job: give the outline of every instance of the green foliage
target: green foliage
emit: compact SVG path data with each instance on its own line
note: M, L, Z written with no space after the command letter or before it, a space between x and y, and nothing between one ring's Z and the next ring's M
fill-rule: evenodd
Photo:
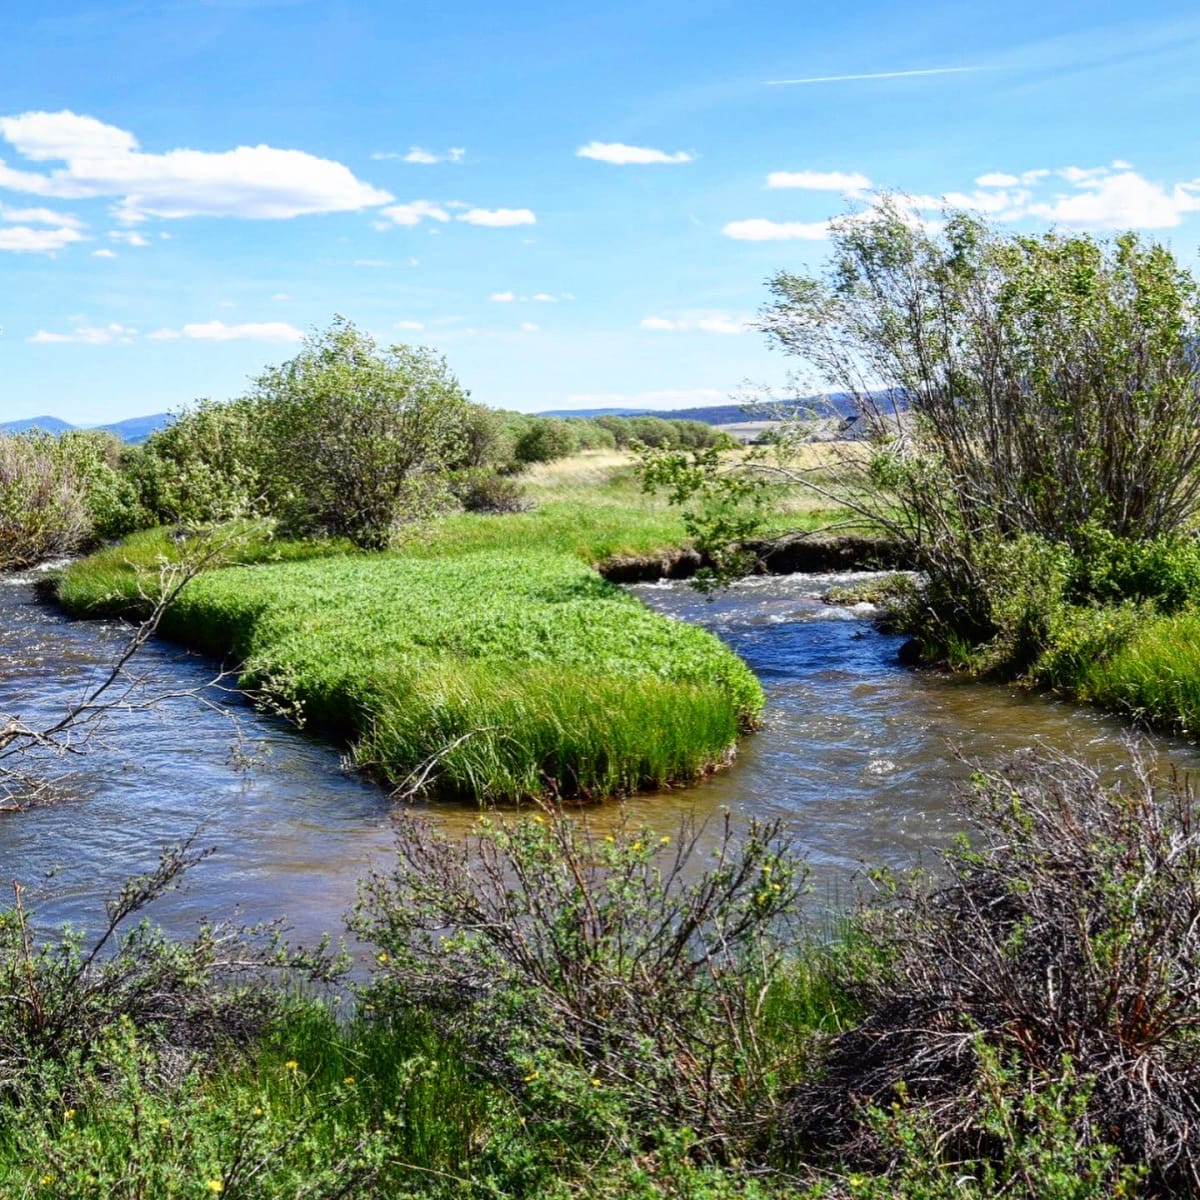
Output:
M267 449L259 407L248 398L222 402L203 399L177 413L168 427L154 432L143 446L127 450L122 467L137 492L139 526L169 523L188 524L214 522L253 515L265 511Z
M514 450L514 460L519 465L549 462L566 457L580 449L573 425L559 418L534 417L529 419L528 427L515 443Z
M1125 787L1104 787L1094 769L1068 757L1029 753L1005 771L979 774L966 808L977 839L944 853L937 887L919 879L867 918L866 934L878 952L878 968L846 983L863 1007L861 1022L829 1042L820 1073L806 1080L795 1096L796 1145L866 1164L889 1157L879 1124L857 1107L862 1101L884 1109L898 1099L912 1117L896 1128L938 1148L938 1162L989 1161L1025 1196L1070 1195L1071 1170L1084 1166L1107 1173L1079 1179L1097 1194L1115 1179L1118 1160L1143 1168L1157 1195L1194 1194L1200 1174L1200 1053L1200 1000L1192 981L1200 940L1200 804L1185 782L1157 779L1137 758Z
M1073 600L1109 604L1124 601L1151 601L1160 612L1174 612L1200 596L1200 542L1192 535L1170 533L1144 540L1122 539L1092 522L1078 530L1070 589Z
M1126 233L1106 242L1084 234L1001 235L970 214L949 213L940 233L930 234L909 219L902 200L887 197L873 212L834 224L834 255L823 276L780 273L770 284L774 299L761 318L773 343L804 360L820 382L854 398L881 449L867 476L877 490L872 504L880 522L905 544L932 581L927 608L934 622L920 630L931 643L987 642L1001 632L1012 615L995 612L991 562L997 544L1026 536L1065 545L1085 557L1105 537L1133 543L1171 537L1194 513L1200 489L1200 363L1200 288L1167 248ZM1109 564L1128 586L1180 591L1180 580L1164 580L1165 563ZM1167 557L1181 564L1178 548L1162 543Z
M965 1159L947 1149L942 1124L926 1109L908 1104L907 1088L888 1106L871 1108L867 1117L892 1168L881 1174L852 1172L844 1176L839 1195L875 1200L988 1200L998 1196L1020 1197L1024 1200L1104 1200L1141 1195L1142 1170L1121 1163L1117 1150L1108 1143L1080 1141L1077 1128L1086 1121L1093 1086L1080 1078L1068 1058L1044 1092L1027 1092L1019 1066L1003 1067L981 1038L974 1043L980 1066L972 1117L992 1146L989 1156Z
M90 535L91 523L86 491L86 477L61 451L53 436L36 433L25 435L0 435L0 570L29 565L51 556L66 553L78 547Z
M436 510L448 500L447 470L464 459L469 412L466 395L442 358L426 348L401 346L380 350L371 338L340 317L325 332L310 336L297 357L258 376L251 397L263 426L267 449L267 476L271 507L291 533L345 536L361 546L375 549L389 544L399 526Z
M705 631L662 618L570 556L529 548L520 558L504 550L424 558L389 556L333 557L214 571L192 582L163 621L162 630L212 654L232 653L246 663L246 680L317 728L358 741L357 758L394 783L415 782L481 800L540 795L599 795L694 777L726 759L741 729L753 724L763 704L761 688L743 662ZM112 609L114 590L127 604L146 582L112 555L99 566L68 569L59 591L64 604ZM141 547L147 556L164 547L149 540Z
M627 1155L645 1147L646 1130L686 1128L696 1137L691 1150L699 1161L738 1161L770 1125L780 1077L796 1064L776 1060L777 1045L758 1036L757 1016L783 965L778 921L794 909L805 874L775 825L751 824L736 838L728 821L708 864L697 863L698 830L685 823L674 836L620 824L602 836L575 817L550 808L529 818L507 821L481 820L466 839L450 839L416 818L401 826L396 869L368 879L350 928L379 949L366 999L378 1010L428 1012L441 1033L457 1042L480 1077L515 1094L539 1124L554 1124L562 1141L599 1148L616 1141Z
M531 503L521 485L510 476L501 474L492 468L466 468L454 473L451 480L451 490L465 511L473 513L503 514L520 512L530 507Z

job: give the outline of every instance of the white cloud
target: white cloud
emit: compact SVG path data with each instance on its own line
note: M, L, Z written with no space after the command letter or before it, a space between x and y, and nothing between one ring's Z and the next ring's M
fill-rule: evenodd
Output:
M353 211L389 202L392 196L357 179L345 165L296 150L277 149L263 144L218 152L178 149L156 154L142 152L134 135L89 116L65 112L32 112L0 118L0 135L25 158L36 163L60 161L66 164L47 173L19 170L0 163L0 188L62 198L115 197L122 221L135 224L149 216L172 219L199 216L226 216L260 219L282 219L310 213Z
M576 156L617 165L679 164L693 161L693 155L683 151L670 153L654 148L633 146L620 143L603 143L594 141L576 150Z
M253 340L273 342L295 342L303 340L304 334L290 324L279 322L248 323L231 325L215 320L210 322L185 324L180 330L161 329L146 336L154 340L172 340L177 338L210 341Z
M56 344L71 343L97 345L117 343L128 344L132 342L137 333L136 329L129 328L117 323L111 323L106 326L80 326L70 333L57 333L41 329L25 340L34 344Z
M384 207L380 212L393 224L407 227L416 226L426 219L447 223L451 218L443 205L427 200L418 200L405 204ZM386 223L382 223L379 227L386 228Z
M823 240L829 235L829 221L807 222L779 222L758 218L729 222L723 227L722 232L725 236L738 240L757 241L788 240Z
M971 73L981 69L977 67L947 67L938 68L854 74L847 74L768 81L768 86L782 86L831 83L849 81L890 79L964 73Z
M913 207L926 209L944 206L975 209L1006 223L1032 219L1079 230L1107 231L1131 228L1154 229L1178 226L1186 214L1200 210L1200 179L1166 184L1145 178L1120 158L1108 166L1085 168L1073 165L1056 170L1038 169L1015 174L997 172L981 176L975 181L979 189L970 193L950 192L941 197L921 196L912 198ZM1069 185L1070 190L1038 196L1037 191L1053 178Z
M720 334L739 334L745 331L746 327L745 322L726 317L709 317L696 320L696 328L704 332Z
M738 334L744 332L747 327L746 321L719 314L686 319L676 319L653 316L641 319L640 328L651 331L673 332L696 331L719 334Z
M414 320L400 320L395 323L395 329L414 332L423 330L425 326L423 322Z
M534 332L539 330L540 326L533 322L526 321L521 323L521 329L526 332Z
M1200 181L1177 184L1169 192L1161 185L1146 179L1132 170L1106 175L1069 169L1059 174L1080 189L1074 194L1060 194L1048 203L1033 203L1028 206L1028 214L1071 228L1083 230L1104 230L1169 228L1179 224L1183 214L1200 209L1200 200L1193 189L1200 187Z
M803 189L859 192L871 188L871 180L860 172L824 172L806 170L797 172L776 171L768 175L767 186L772 189L795 188Z
M65 227L34 229L27 225L0 227L0 251L36 253L53 253L79 241L86 240L82 234L73 228Z
M107 235L111 240L128 245L132 247L144 247L150 244L149 239L135 231L112 231Z
M118 254L112 250L107 248L104 248L92 251L92 256L100 258L111 259L117 258Z
M83 229L83 222L72 214L64 213L42 207L21 209L2 207L0 211L0 216L4 221L14 223L43 224L61 228Z
M540 292L529 295L518 295L511 290L497 292L490 295L489 299L494 302L507 303L515 302L530 303L556 303L575 299L571 293L563 293L558 296L545 292Z
M439 154L427 151L420 147L413 147L403 157L403 161L412 164L419 164L430 165L449 162L456 163L462 162L465 156L465 149L461 147L453 147L443 154Z
M458 214L457 220L478 226L493 227L504 227L536 224L536 215L530 209L510 209L502 208L493 210L473 208Z
M280 292L272 295L271 299L274 301L287 301L291 299L290 295L286 293Z

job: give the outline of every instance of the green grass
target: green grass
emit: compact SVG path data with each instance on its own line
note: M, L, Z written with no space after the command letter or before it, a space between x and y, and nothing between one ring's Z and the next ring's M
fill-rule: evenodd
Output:
M532 796L606 796L692 779L726 760L740 731L753 726L763 704L761 689L746 666L709 633L656 615L549 539L505 527L506 518L474 518L483 529L503 530L499 549L472 549L446 531L471 527L469 518L436 525L421 548L380 555L329 554L330 547L254 540L229 553L251 564L206 572L187 586L161 625L164 633L203 651L244 663L243 680L317 731L353 744L354 761L397 785L419 772L437 793L482 801L511 801ZM141 593L154 591L158 558L179 556L177 543L161 531L141 534L67 569L59 585L62 604L78 613L120 612L146 605Z
M189 584L162 625L163 632L197 649L244 664L244 681L319 732L352 744L355 761L396 785L419 773L439 793L491 802L533 796L600 797L692 779L723 763L762 709L762 691L744 664L708 634L660 617L598 577L592 567L612 558L660 553L686 545L684 521L663 497L644 495L628 455L600 453L534 468L522 481L535 508L510 515L454 514L412 528L393 552L368 557L340 543L275 541L263 527L245 526L221 533L229 543L208 571ZM138 613L157 592L162 564L179 560L182 547L166 530L141 532L70 567L59 582L59 599L68 610L83 615ZM844 515L782 489L772 507L774 528L817 529Z
M1079 698L1127 714L1156 727L1193 737L1200 731L1200 614L1194 608L1166 616L1144 616L1112 652L1082 665L1072 688Z

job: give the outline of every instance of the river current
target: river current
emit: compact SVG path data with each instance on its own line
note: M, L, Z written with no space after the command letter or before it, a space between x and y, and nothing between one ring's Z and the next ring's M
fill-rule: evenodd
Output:
M215 852L187 875L184 887L156 901L150 915L173 933L188 934L202 917L253 922L284 916L296 940L310 942L323 932L339 934L358 879L373 865L386 866L391 841L390 802L376 786L341 770L339 752L253 710L235 695L209 686L213 664L169 645L153 644L135 662L147 696L176 693L149 709L114 713L80 754L44 764L60 776L56 803L0 815L0 889L21 881L42 929L65 922L94 929L101 919L104 899L127 877L152 865L161 847L192 835ZM626 804L633 816L669 832L684 814L781 817L810 860L816 894L845 900L869 865L909 866L918 863L960 829L954 801L974 761L994 766L1036 742L1082 754L1119 772L1127 759L1124 725L1097 712L992 686L964 684L898 665L899 638L876 631L867 609L826 606L820 597L840 576L792 575L748 578L709 602L682 582L636 585L632 590L657 611L711 628L750 663L769 694L764 729L744 740L736 763L697 786L638 797ZM18 714L30 725L46 724L103 672L126 633L116 623L71 621L35 600L32 576L0 576L0 713ZM1186 743L1157 739L1155 749L1188 772L1200 768L1200 752ZM473 811L430 805L434 819L457 828L469 824ZM608 820L614 805L591 818Z

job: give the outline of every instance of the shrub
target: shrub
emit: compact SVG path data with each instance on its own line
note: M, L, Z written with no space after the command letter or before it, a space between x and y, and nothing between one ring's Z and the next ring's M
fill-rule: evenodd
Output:
M265 468L267 451L258 406L245 398L221 403L203 399L175 415L171 424L151 434L144 446L129 449L122 466L138 492L138 502L145 515L139 524L204 524L262 513L267 486Z
M34 433L30 435L0 435L0 570L29 565L49 557L76 549L89 535L91 527L87 498L87 481L83 474L59 452L52 436Z
M570 421L578 451L596 450L615 450L616 440L612 432L593 420L574 418Z
M532 505L520 484L510 477L488 468L467 469L455 474L452 485L453 491L466 511L484 513L514 513L528 510Z
M451 839L412 815L401 820L397 867L366 881L350 928L378 949L371 983L362 999L381 1011L425 1010L442 1036L454 1039L480 1075L519 1096L536 1119L572 1127L575 1140L599 1143L616 1136L634 1152L653 1131L687 1126L696 1139L693 1153L710 1159L737 1158L771 1122L774 1107L766 1102L778 1067L754 1033L763 996L782 969L779 918L793 910L804 874L775 824L751 824L736 838L728 817L709 863L695 862L702 832L688 822L672 837L621 824L602 837L580 817L547 808L523 819L481 820L467 839Z
M799 1089L792 1109L798 1142L869 1164L886 1151L862 1104L887 1108L897 1099L932 1130L947 1161L987 1158L998 1134L987 1105L997 1104L1027 1122L1066 1079L1078 1080L1083 1098L1063 1135L1082 1148L1115 1144L1125 1162L1144 1166L1158 1195L1195 1194L1200 1187L1200 993L1194 985L1200 952L1200 806L1187 784L1173 777L1160 785L1139 760L1126 786L1105 788L1094 770L1066 757L1028 754L1007 771L979 775L966 807L980 840L974 849L963 843L943 856L946 881L930 889L900 889L894 904L868 916L868 930L881 955L877 970L845 983L867 1014L857 1027L831 1040L823 1075Z
M340 317L325 332L311 336L296 358L257 377L252 395L266 433L268 486L272 505L291 533L345 536L364 548L380 548L389 542L400 525L436 510L449 499L447 471L463 459L469 410L466 395L442 358L426 348L395 346L385 350Z
M1125 233L1107 242L1084 234L1000 235L973 215L948 213L939 233L927 233L901 198L885 197L869 212L834 223L834 257L821 277L780 272L770 283L774 300L762 311L762 326L776 347L802 358L817 382L853 399L878 445L873 498L858 495L856 503L902 542L952 605L938 618L972 643L994 635L985 553L994 542L1028 534L1085 553L1099 533L1138 543L1171 534L1188 522L1200 496L1200 288L1167 248Z
M552 461L569 456L579 448L573 425L559 418L534 417L529 419L529 427L518 439L514 448L514 457L517 463L525 465Z

